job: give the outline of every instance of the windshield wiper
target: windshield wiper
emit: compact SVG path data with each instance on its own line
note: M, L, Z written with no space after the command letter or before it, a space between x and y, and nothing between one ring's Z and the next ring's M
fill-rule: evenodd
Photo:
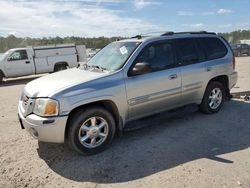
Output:
M88 65L89 67L93 67L94 68L102 71L107 70L106 68L98 66L99 65L90 65L92 66Z
M97 65L92 65L84 64L83 67L86 71L87 69L92 68L97 69L102 71L107 70L109 69L102 67L101 67Z

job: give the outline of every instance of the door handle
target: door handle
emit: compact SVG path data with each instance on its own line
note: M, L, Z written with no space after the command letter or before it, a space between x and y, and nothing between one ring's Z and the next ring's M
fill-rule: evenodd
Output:
M208 72L210 72L212 69L212 67L207 67L206 70Z
M177 78L177 74L172 74L174 75L170 75L169 78L171 80L176 79Z
M28 64L31 62L29 61L24 62L27 64Z

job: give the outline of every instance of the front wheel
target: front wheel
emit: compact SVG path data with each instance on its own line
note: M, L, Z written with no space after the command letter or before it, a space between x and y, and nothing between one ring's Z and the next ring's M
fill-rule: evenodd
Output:
M68 142L71 148L84 155L89 155L98 153L104 150L112 141L114 137L115 131L115 122L113 116L106 110L100 107L92 107L92 108L76 112L70 119L69 123L68 136Z
M210 83L209 84L206 89L202 102L200 105L200 110L201 112L209 114L218 112L221 108L225 99L225 89L222 83L215 81Z

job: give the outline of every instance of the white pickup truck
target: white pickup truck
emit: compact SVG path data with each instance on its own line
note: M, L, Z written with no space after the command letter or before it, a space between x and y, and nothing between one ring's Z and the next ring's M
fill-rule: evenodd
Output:
M47 73L55 72L61 70L78 66L78 62L82 62L86 61L86 49L84 45L79 45L77 46L73 44L69 44L67 45L41 46L37 47L32 47L11 49L6 52L0 59L0 83L2 82L3 78L7 78L23 76L36 74Z

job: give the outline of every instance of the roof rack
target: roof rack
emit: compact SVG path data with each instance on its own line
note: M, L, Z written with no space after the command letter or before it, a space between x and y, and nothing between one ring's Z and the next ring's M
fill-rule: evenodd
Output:
M164 33L160 36L164 36L176 34L172 31L168 31Z
M179 32L168 31L164 32L154 32L143 34L143 35L141 34L131 37L132 40L133 38L142 39L144 37L151 36L148 34L162 33L164 33L159 36L167 36L177 34L210 34L215 35L217 34L213 32L201 31L195 31Z
M186 32L175 32L177 33L173 32L167 32L161 35L162 36L164 36L176 34L211 34L215 35L217 34L213 32L201 31L190 31Z
M136 38L138 39L142 39L143 36L141 35L138 35L131 37L131 39Z
M154 34L158 34L162 35L162 33L166 33L166 31L156 31L152 32L149 32L141 34L131 37L131 38L135 38L142 39L144 37L148 37L153 35ZM173 33L175 32L170 31L167 33L171 33L169 32Z

